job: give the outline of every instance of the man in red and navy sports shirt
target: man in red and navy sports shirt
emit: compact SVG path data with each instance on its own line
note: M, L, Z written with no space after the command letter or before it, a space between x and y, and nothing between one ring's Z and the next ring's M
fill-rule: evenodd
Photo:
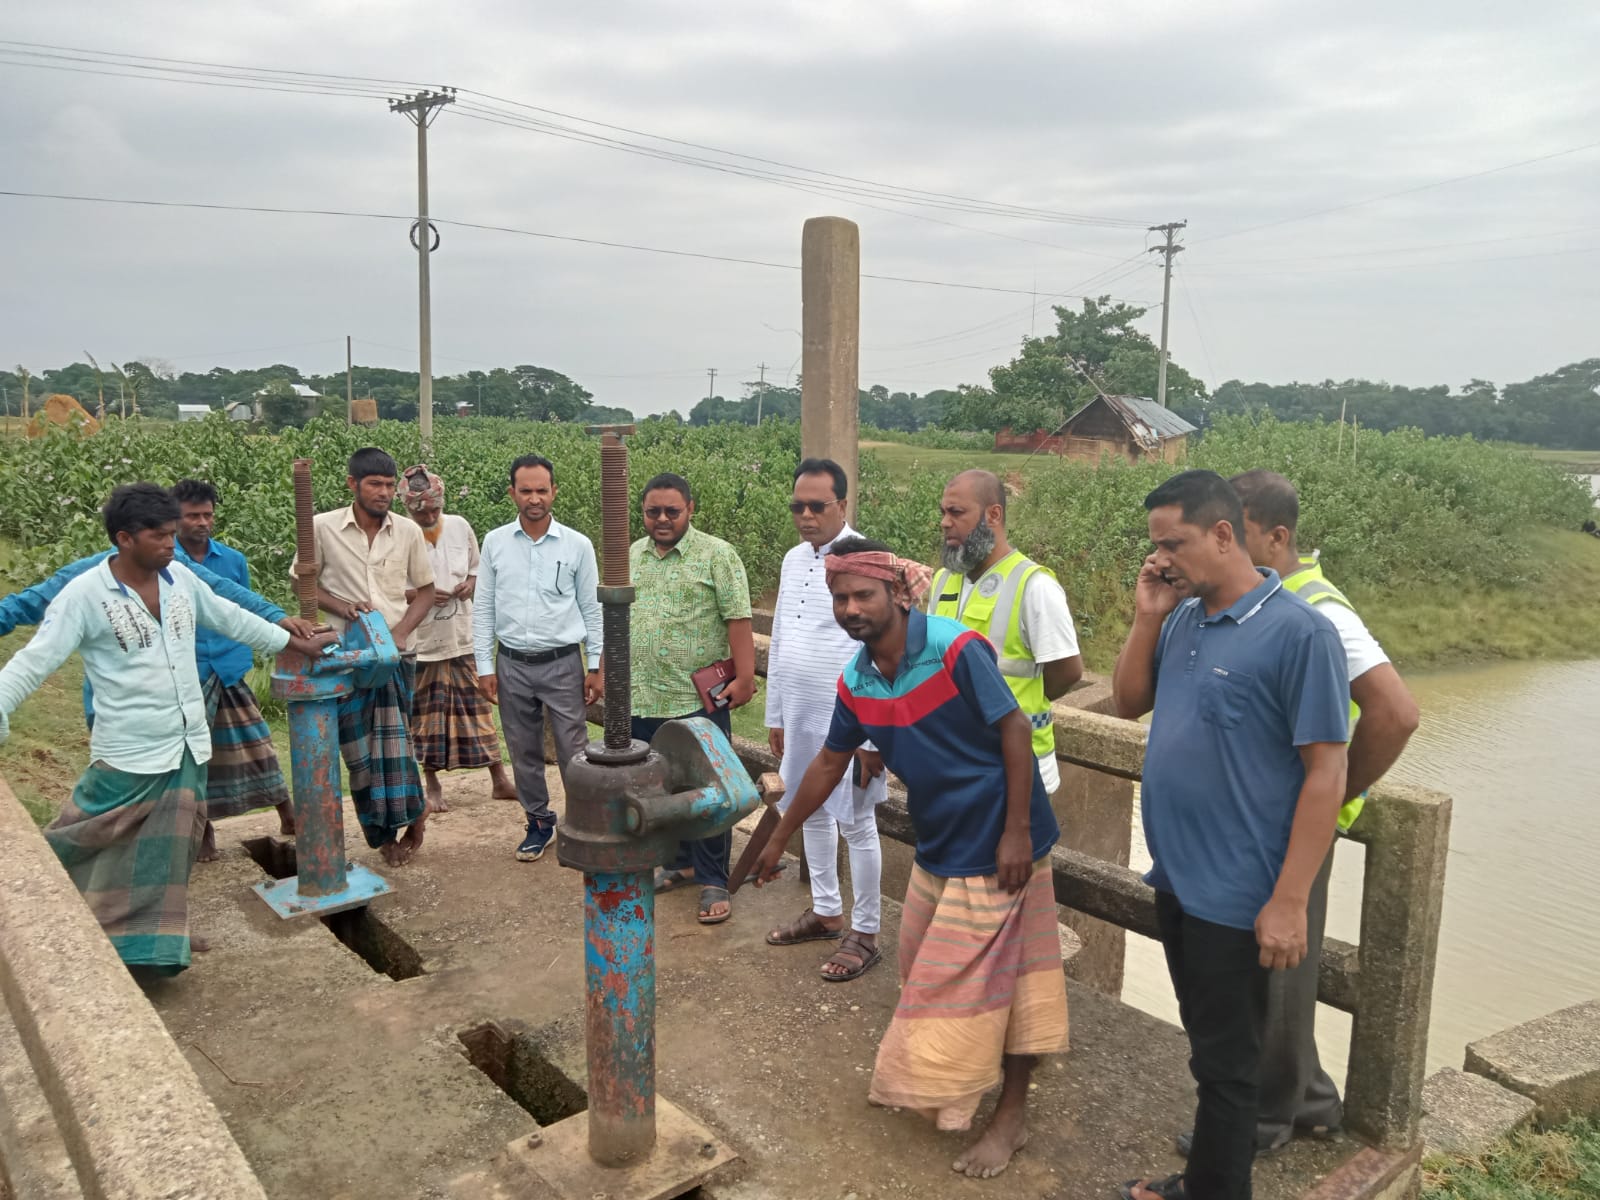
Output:
M996 665L995 652L985 638L954 620L922 614L915 605L929 578L928 568L896 557L884 544L853 538L836 541L824 565L836 621L863 646L841 675L830 731L755 869L758 883L771 877L786 840L826 801L863 742L872 740L889 768L906 784L917 852L901 921L899 956L902 995L877 1056L869 1099L880 1105L917 1110L944 1130L967 1130L983 1094L1000 1083L1001 1097L982 1136L953 1162L954 1170L979 1179L998 1175L1025 1141L1026 1090L1036 1056L1066 1049L1067 1008L1048 855L1059 834L1031 747L1031 727Z

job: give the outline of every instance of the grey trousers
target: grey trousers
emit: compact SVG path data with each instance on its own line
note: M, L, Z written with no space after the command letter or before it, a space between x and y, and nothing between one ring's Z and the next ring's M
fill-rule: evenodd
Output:
M568 761L587 746L588 737L583 692L585 673L580 651L545 664L525 664L501 653L496 664L501 722L513 766L516 791L529 823L554 823L546 780L544 720L548 710L557 748L558 767L564 781Z
M1318 974L1326 921L1333 852L1331 848L1310 892L1307 911L1307 955L1299 966L1291 970L1270 972L1266 1028L1262 1048L1258 1116L1258 1137L1265 1142L1296 1128L1341 1127L1342 1105L1336 1084L1321 1067L1315 1037Z

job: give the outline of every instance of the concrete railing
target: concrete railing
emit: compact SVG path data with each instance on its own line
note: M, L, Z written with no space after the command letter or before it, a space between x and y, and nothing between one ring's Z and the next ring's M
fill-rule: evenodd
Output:
M265 1192L189 1064L130 975L31 819L4 781L0 779L0 992L32 1069L23 1086L43 1098L75 1175L49 1194L71 1194L72 1183L89 1200L265 1200ZM0 1179L26 1175L28 1147L0 1141ZM0 1108L16 1099L0 1095Z
M1442 904L1451 802L1443 793L1385 783L1374 789L1349 838L1366 848L1359 945L1326 938L1319 973L1319 1000L1354 1015L1344 1107L1346 1126L1380 1148L1411 1148L1418 1140L1433 976ZM1055 731L1064 784L1054 800L1064 837L1051 856L1058 903L1097 922L1156 938L1154 891L1125 865L1131 826L1131 784L1142 777L1147 728L1141 724L1086 710L1107 701L1091 682L1055 706ZM915 841L903 794L897 788L878 810L880 833L903 843ZM752 774L777 768L768 748L738 738L736 748ZM1074 768L1101 782L1130 781L1108 801L1074 785ZM770 614L756 614L758 675L766 675ZM1120 991L1121 941L1107 947L1118 959L1113 972L1102 962L1097 969L1115 984L1103 990ZM1075 809L1082 802L1096 810L1085 821Z

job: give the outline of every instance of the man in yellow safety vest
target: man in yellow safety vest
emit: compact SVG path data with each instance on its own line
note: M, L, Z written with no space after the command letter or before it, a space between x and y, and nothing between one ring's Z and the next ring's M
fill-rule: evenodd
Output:
M1295 543L1300 503L1294 485L1279 473L1253 469L1230 479L1245 509L1245 544L1255 565L1277 571L1283 587L1314 606L1337 630L1348 660L1352 736L1348 751L1346 802L1339 815L1339 831L1346 832L1360 815L1364 794L1395 763L1420 720L1417 706L1401 678L1343 593L1325 578L1316 555L1302 556ZM1317 983L1333 855L1331 848L1310 895L1307 911L1307 955L1296 969L1271 972L1266 1031L1262 1050L1257 1132L1257 1153L1280 1149L1296 1134L1317 1136L1341 1127L1342 1105L1336 1085L1320 1066L1314 1035ZM1188 1133L1178 1137L1179 1151L1187 1152Z
M1051 702L1065 693L1082 677L1083 665L1073 621L1064 592L1053 573L1012 548L1006 538L1006 490L997 475L985 470L968 470L951 479L941 498L942 568L934 577L927 601L928 613L955 619L987 637L997 653L999 669L1033 728L1032 742L1047 795L1053 795L1061 783L1056 760Z

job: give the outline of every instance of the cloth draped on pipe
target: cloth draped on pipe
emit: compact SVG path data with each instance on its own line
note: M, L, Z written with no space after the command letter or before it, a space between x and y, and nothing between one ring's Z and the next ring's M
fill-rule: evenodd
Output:
M338 702L338 723L341 751L348 773L351 798L368 845L376 849L397 839L400 830L416 822L423 815L424 803L420 777L410 744L409 727L416 663L403 658L390 681L374 688L357 688Z
M1001 1083L1002 1055L1037 1055L1063 1052L1068 1044L1067 1006L1051 868L1048 858L1037 860L1028 885L1009 895L994 876L943 879L914 866L906 897L898 945L902 994L877 1056L869 1097L871 1103L917 1110L943 1130L968 1130L983 1094Z
M418 663L411 712L411 734L417 760L424 768L437 771L483 768L501 762L500 747L490 704L477 691L477 672L472 654L454 658Z
M290 801L290 796L271 737L271 731L252 690L243 681L231 687L224 686L215 673L202 684L212 739L212 756L207 769L206 818L215 821Z
M126 773L95 761L85 771L56 819L43 834L124 963L148 968L165 975L175 975L191 963L186 887L203 838L207 770L186 748L177 769L153 775Z

